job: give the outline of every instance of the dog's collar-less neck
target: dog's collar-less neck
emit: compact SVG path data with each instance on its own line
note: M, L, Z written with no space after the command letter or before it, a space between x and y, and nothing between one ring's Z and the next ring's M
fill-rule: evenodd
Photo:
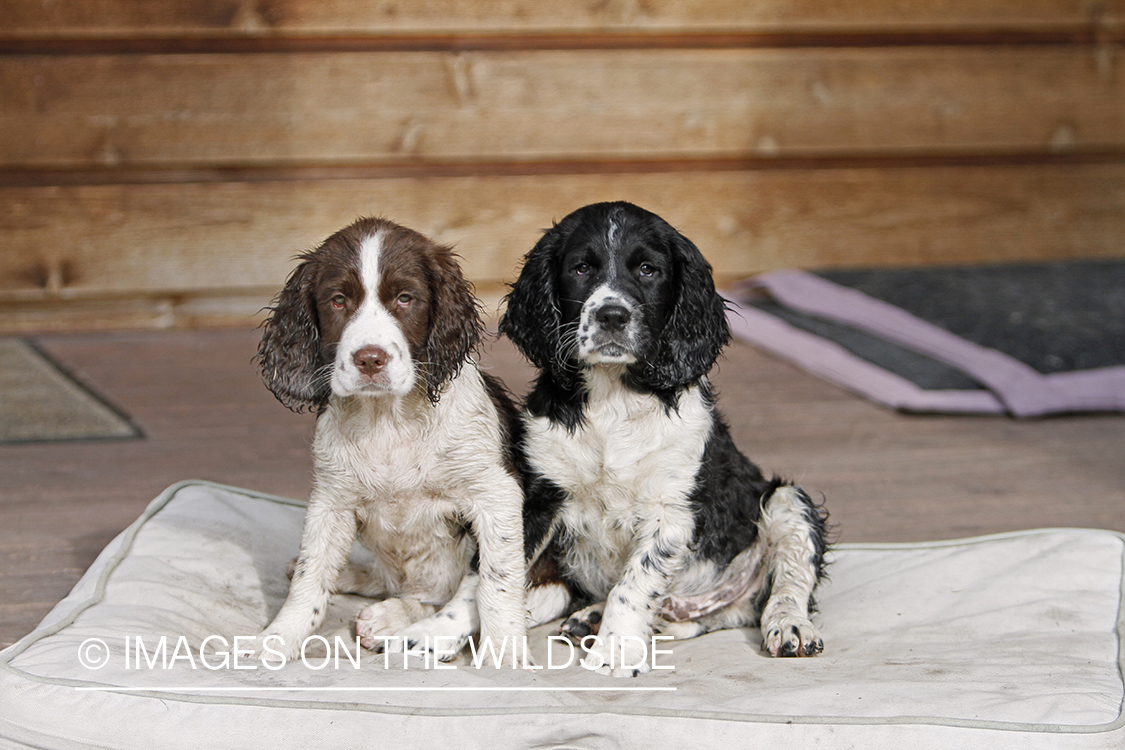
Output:
M424 385L417 383L406 396L397 396L389 393L377 394L360 394L341 396L333 394L329 399L344 420L363 419L369 424L382 420L393 420L400 422L408 420L425 421L435 413L435 405L427 397Z

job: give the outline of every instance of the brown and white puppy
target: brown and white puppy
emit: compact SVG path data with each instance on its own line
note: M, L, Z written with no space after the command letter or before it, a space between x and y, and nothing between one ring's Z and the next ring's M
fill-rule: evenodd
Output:
M330 236L319 248L302 256L265 323L257 359L266 384L281 402L297 412L309 407L319 412L313 448L314 481L288 597L274 619L258 637L258 655L266 648L293 656L323 620L331 593L356 593L383 599L358 614L356 630L364 646L399 650L415 641L442 659L452 658L477 629L494 641L521 642L526 630L520 485L513 470L511 432L516 426L515 412L501 384L481 372L470 359L482 333L477 304L451 250L414 231L382 219L362 219ZM371 566L349 563L349 553L357 537L374 557ZM453 599L458 606L441 611Z

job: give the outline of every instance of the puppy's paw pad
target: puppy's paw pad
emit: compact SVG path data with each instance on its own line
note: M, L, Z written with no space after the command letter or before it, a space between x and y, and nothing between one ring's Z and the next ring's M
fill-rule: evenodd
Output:
M815 626L808 619L798 618L786 618L763 629L763 650L775 657L815 656L824 650L823 638Z
M598 634L601 626L604 608L604 603L599 603L586 608L572 614L559 628L559 633L565 636L576 644L580 644L583 638Z

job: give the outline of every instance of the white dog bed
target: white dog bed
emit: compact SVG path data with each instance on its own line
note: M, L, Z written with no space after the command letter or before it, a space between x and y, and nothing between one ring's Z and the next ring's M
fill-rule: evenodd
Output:
M566 663L565 649L546 650L549 625L531 632L537 671L472 665L465 656L446 669L425 669L366 653L357 669L344 653L336 664L313 642L306 658L274 669L222 667L222 642L258 631L279 607L286 591L285 564L297 547L304 506L292 501L198 481L172 486L104 552L72 591L33 633L0 654L0 746L45 748L458 747L520 748L713 747L1109 748L1125 746L1120 645L1124 536L1108 531L1043 530L944 543L839 546L819 601L827 651L812 659L772 659L760 654L757 630L732 630L660 647L658 669L631 681L608 678ZM355 597L337 597L323 635L347 641L347 621L363 603Z

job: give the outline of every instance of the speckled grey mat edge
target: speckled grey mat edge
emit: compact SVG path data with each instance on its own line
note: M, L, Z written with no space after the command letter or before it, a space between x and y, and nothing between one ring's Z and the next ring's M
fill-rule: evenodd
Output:
M124 439L141 437L141 432L126 415L59 365L30 340L15 338L0 338L0 444L79 440Z

